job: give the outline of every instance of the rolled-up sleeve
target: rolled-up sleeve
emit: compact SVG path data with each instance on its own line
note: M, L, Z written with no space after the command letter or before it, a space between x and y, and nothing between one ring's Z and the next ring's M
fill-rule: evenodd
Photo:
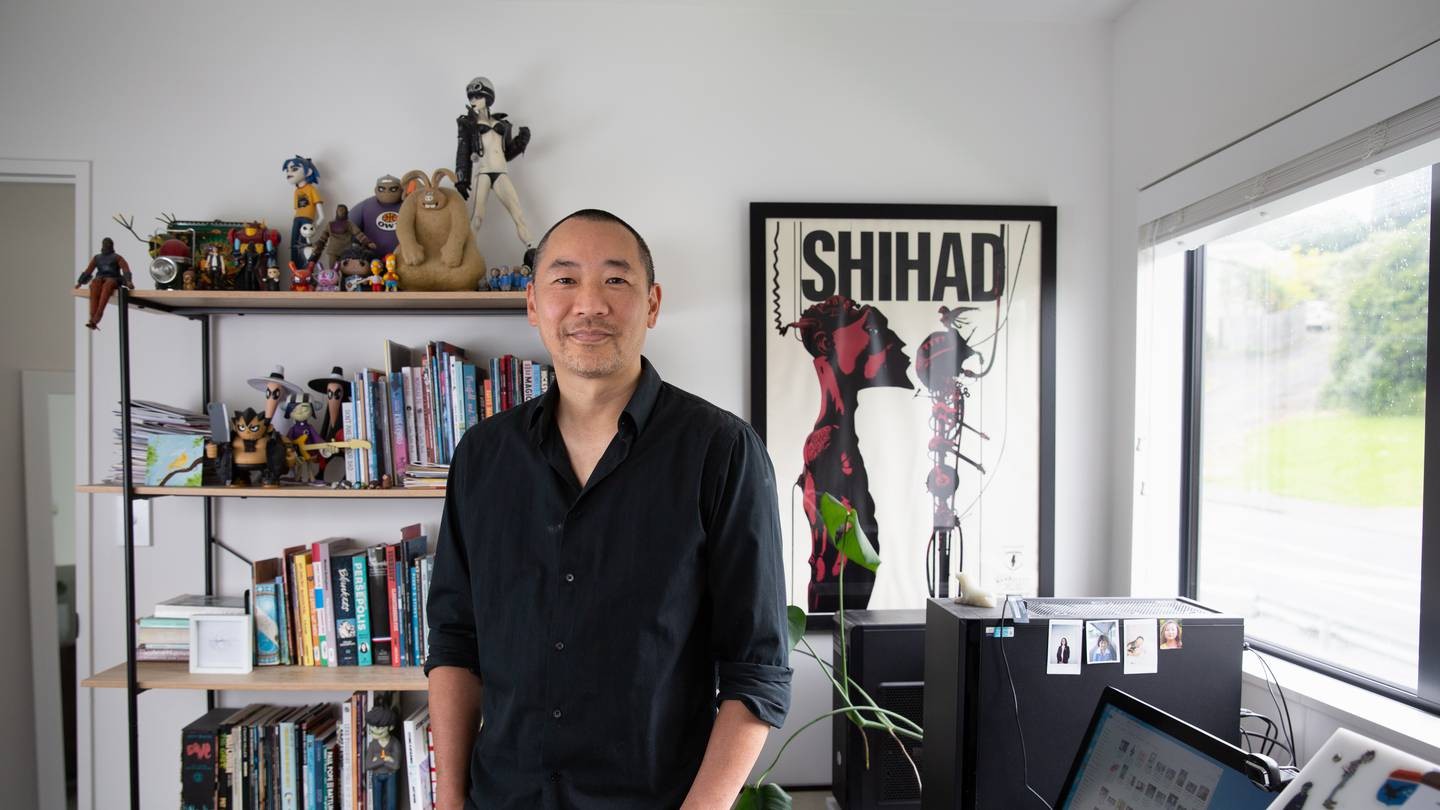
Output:
M460 503L466 499L464 460L468 454L468 442L463 440L456 450L447 481L447 487L432 576L426 607L429 649L424 666L426 676L436 667L447 666L463 667L479 675L474 605L466 536Z
M760 439L749 426L737 420L728 450L715 453L715 497L706 534L708 587L712 602L711 648L718 679L717 701L739 700L754 716L776 728L781 727L789 710L792 673L789 663L781 531L773 466Z

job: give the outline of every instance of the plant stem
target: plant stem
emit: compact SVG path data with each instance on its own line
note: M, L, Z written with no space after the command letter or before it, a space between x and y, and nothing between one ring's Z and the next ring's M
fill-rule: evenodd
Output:
M778 763L779 759L791 742L798 737L800 733L824 719L855 710L853 707L849 709L844 708L831 710L820 715L811 720L795 731L785 742L778 751L773 761L756 781L755 786L759 787ZM885 709L875 709L865 708L858 711L874 711L886 715L901 716L896 713ZM899 733L919 740L924 739L900 728ZM882 727L877 723L871 721L864 721L877 728Z
M802 643L806 647L806 651L800 651L802 655L806 655L814 660L822 667L822 671L834 686L838 693L844 693L832 676L833 666L818 657L811 646L802 639ZM878 709L880 708L871 696L857 683L851 680L850 685L863 697L870 707ZM910 730L918 734L923 734L923 728L909 718L902 715L897 715ZM852 706L856 705L851 701L847 701Z

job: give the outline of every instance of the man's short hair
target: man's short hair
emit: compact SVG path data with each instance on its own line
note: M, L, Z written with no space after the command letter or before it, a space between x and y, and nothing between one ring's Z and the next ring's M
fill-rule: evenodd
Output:
M653 286L655 278L652 255L644 238L628 223L613 213L600 209L587 208L576 211L562 218L548 229L536 247L535 262L536 266L534 270L538 272L548 241L556 228L572 219L596 222L604 222L620 225L632 235L636 241L640 258L644 267L648 287Z

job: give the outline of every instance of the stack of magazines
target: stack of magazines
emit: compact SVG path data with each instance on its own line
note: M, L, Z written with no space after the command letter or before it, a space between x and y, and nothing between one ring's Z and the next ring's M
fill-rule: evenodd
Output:
M146 480L147 450L151 438L157 435L178 435L207 436L210 432L209 420L205 414L190 411L151 401L133 400L131 406L132 444L130 462L133 483L140 484ZM122 434L120 424L121 411L118 406L113 412L116 417L116 426L113 430L117 457L109 472L109 481L117 483L121 481L123 470L119 456L122 445Z

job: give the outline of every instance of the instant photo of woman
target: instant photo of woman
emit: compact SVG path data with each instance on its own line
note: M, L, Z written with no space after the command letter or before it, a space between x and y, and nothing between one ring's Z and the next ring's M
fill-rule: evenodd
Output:
M1171 619L1163 621L1160 628L1160 642L1159 649L1164 650L1174 650L1183 649L1182 628L1180 621Z

